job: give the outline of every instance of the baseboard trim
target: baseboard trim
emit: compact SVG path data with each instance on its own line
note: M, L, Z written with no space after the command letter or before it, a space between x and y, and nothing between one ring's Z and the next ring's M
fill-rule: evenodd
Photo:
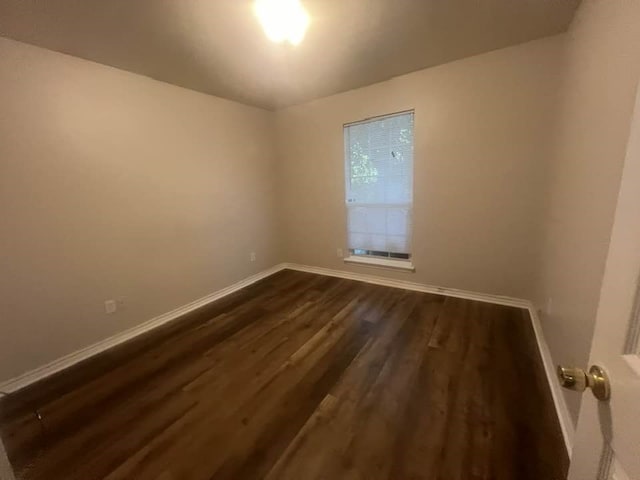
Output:
M555 366L547 343L544 336L537 310L531 302L529 302L528 309L536 339L547 377L562 431L569 457L571 459L575 434L575 427L570 413L561 387L557 379Z
M378 285L415 291L442 295L451 297L467 299L502 305L524 308L528 308L530 302L526 300L503 296L481 293L417 283L403 280L398 280L371 275L304 265L292 263L285 263L284 266L288 269L360 281Z
M89 358L163 325L235 292L282 270L287 269L365 282L378 285L472 300L527 309L531 320L563 434L569 456L571 456L574 436L574 427L561 388L556 380L555 369L548 346L544 338L537 312L531 302L527 300L435 286L400 280L391 279L377 276L291 263L281 263L213 293L149 320L139 325L44 365L0 384L0 391L11 393L26 387Z
M144 322L136 326L82 349L62 357L54 361L25 373L7 381L0 383L0 392L12 393L17 391L76 364L165 324L181 317L195 310L244 288L285 268L285 264L279 264L268 269L246 278L220 290Z

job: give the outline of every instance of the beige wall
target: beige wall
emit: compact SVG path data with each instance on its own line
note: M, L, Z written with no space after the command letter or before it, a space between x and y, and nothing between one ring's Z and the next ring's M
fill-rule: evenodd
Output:
M93 63L0 38L0 320L0 382L110 336L219 289L279 262L274 217L275 193L272 113L194 92ZM113 315L104 314L104 299L126 297L126 309ZM257 262L249 263L249 251L257 252Z
M545 181L546 148L553 124L562 71L564 36L556 36L466 59L399 77L392 80L279 111L276 115L279 155L280 223L285 232L285 249L289 261L337 269L371 273L441 286L527 298L538 262L542 210L539 196ZM406 109L415 109L414 226L414 274L344 264L335 252L346 244L344 185L343 123Z
M551 299L550 311L542 315L543 329L555 362L583 367L587 365L600 289L630 125L636 87L640 71L640 1L584 0L567 35L565 83L557 121L556 143L549 161L549 182L544 229L543 253L535 290L531 295L543 309L547 310L547 300ZM566 398L573 417L577 419L581 395L566 391Z

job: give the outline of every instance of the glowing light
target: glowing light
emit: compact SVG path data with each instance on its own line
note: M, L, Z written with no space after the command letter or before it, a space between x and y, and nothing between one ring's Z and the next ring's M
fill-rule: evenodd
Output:
M281 43L287 41L294 45L299 44L303 39L309 24L309 16L305 9L299 0L255 0L255 12L268 38L277 43Z

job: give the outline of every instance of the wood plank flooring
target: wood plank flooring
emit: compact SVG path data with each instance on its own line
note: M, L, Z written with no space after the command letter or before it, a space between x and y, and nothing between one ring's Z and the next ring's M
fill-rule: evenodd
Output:
M526 310L378 286L359 282L285 270L188 316L2 400L1 433L19 479L66 480L209 480L228 479L311 480L315 479L558 480L566 478L568 458ZM40 411L42 424L32 412Z

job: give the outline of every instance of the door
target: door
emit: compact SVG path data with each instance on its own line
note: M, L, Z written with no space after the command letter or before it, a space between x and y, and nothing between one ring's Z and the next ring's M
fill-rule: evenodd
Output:
M611 392L609 401L599 401L590 394L585 394L579 418L569 475L569 480L640 480L640 288L639 284L640 272L640 95L636 102L621 185L601 292L589 364L602 366L610 379Z

